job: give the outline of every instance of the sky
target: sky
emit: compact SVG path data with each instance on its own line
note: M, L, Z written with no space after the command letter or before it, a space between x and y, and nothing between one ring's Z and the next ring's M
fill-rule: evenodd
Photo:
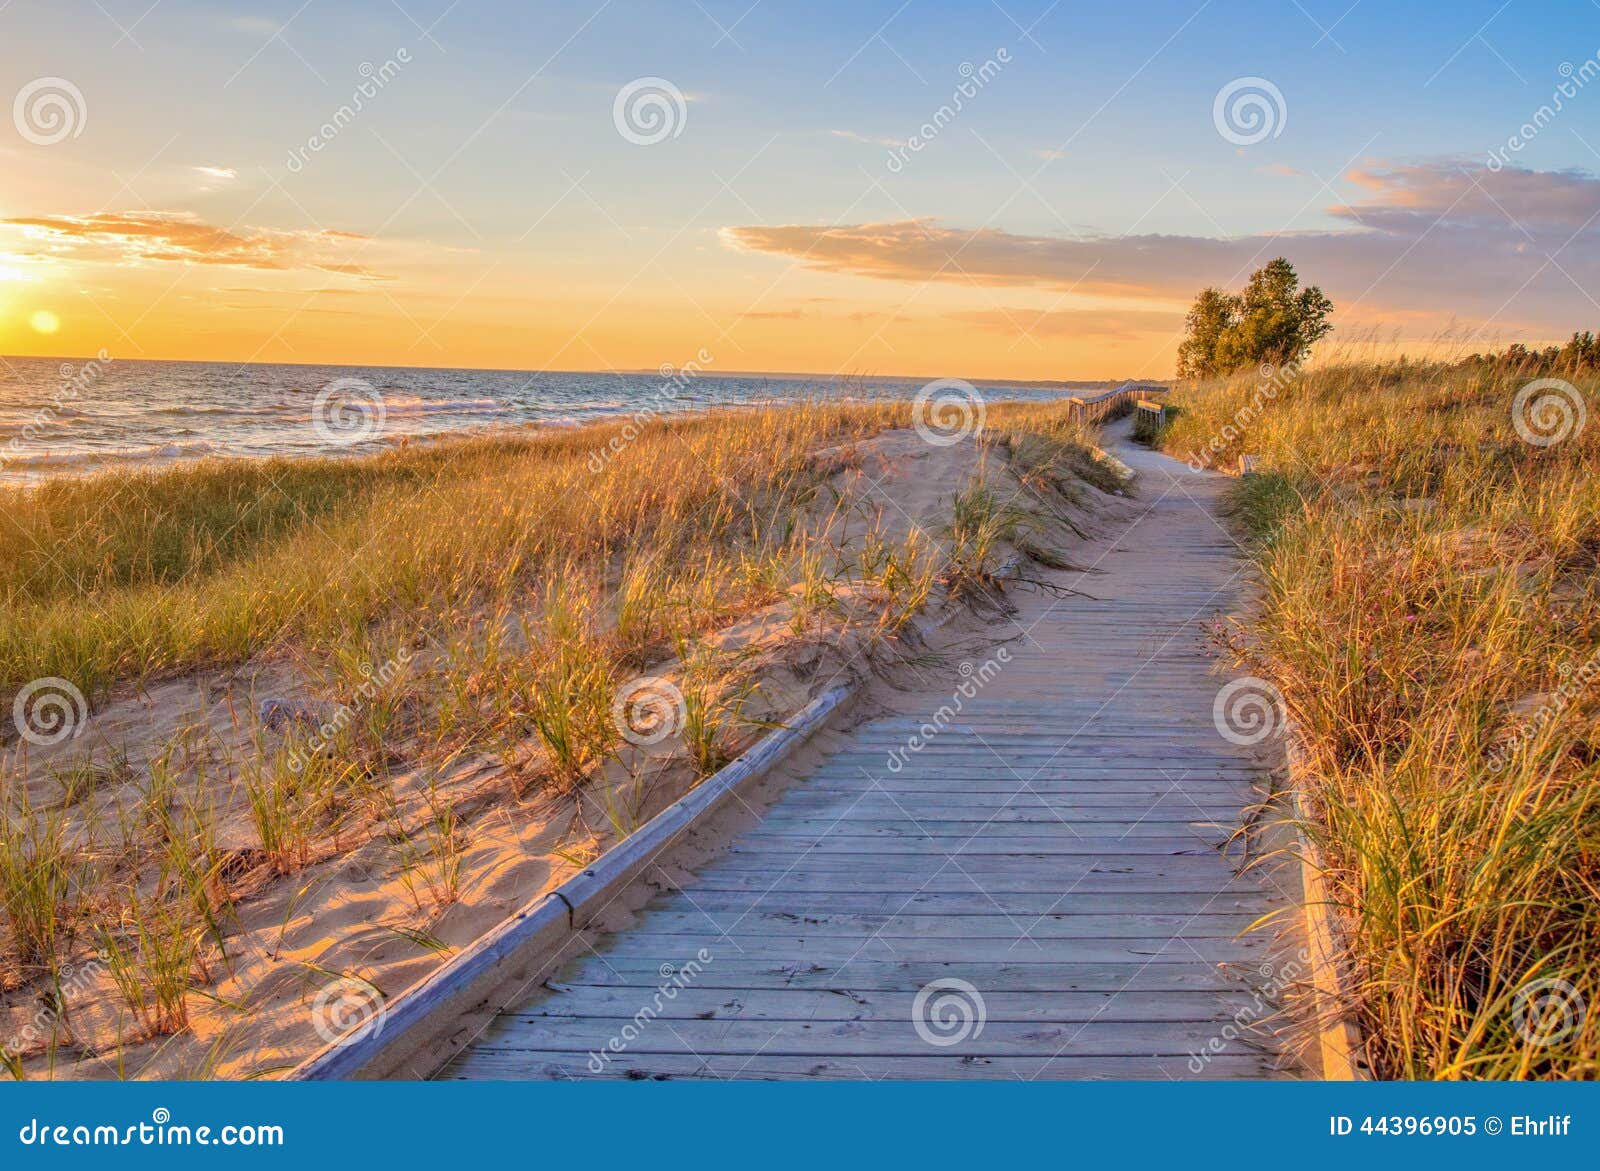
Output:
M1283 254L1335 300L1336 347L1419 351L1558 339L1600 320L1600 3L1528 0L1082 3L1078 0L858 1L289 0L222 4L172 0L0 0L0 354L566 370L639 370L696 361L707 370L1046 380L1170 376L1188 302L1201 286L1239 287L1253 267Z

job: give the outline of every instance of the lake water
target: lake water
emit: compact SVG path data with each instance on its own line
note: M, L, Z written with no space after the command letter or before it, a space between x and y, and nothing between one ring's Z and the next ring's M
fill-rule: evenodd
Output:
M909 399L927 384L927 379L876 378L833 380L821 376L719 374L691 369L636 373L528 372L454 369L128 361L100 357L80 360L0 358L0 480L25 481L128 464L152 464L216 456L313 456L373 450L408 438L535 424L567 426L640 411L665 412L731 405L815 399ZM1045 399L1090 392L1109 383L1022 383L975 382L983 398Z

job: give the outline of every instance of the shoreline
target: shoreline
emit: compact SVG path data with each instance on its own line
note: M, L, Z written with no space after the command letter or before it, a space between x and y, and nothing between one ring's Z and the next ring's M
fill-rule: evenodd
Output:
M969 431L947 445L914 428L908 403L721 412L651 421L596 470L588 456L622 425L456 441L343 461L288 460L277 483L249 464L157 474L139 494L89 482L52 493L47 510L19 509L2 587L14 599L0 628L0 675L25 691L26 740L8 734L0 752L1 880L44 862L82 876L11 925L20 946L2 974L0 1042L21 1030L38 983L81 972L69 1015L12 1055L28 1076L107 1076L121 1064L141 1077L240 1077L281 1072L327 1040L326 1030L384 1002L694 787L831 684L897 658L904 626L941 598L980 600L1013 548L1049 549L1073 540L1071 528L1041 513L1017 476L1060 476L1061 493L1078 493L1078 471L1114 485L1053 404L993 404L984 442ZM52 561L58 525L76 534L69 565Z
M112 448L83 448L72 443L72 431L119 425L82 409L90 400L74 397L74 405L38 408L37 415L66 413L66 418L14 423L12 430L0 429L0 486L38 486L60 477L80 480L107 472L171 469L209 461L271 461L275 459L343 459L378 454L415 445L434 445L472 438L520 437L542 430L566 430L659 416L700 416L720 411L763 410L793 406L848 406L910 402L912 386L897 379L877 379L885 387L898 387L907 394L857 394L861 380L821 394L763 395L712 402L707 395L645 392L634 402L619 397L592 403L500 403L490 397L436 400L386 395L366 382L356 382L325 406L321 397L263 407L163 409L156 413L174 413L173 427L149 427L127 437L150 441ZM1089 384L1037 384L1022 402L1057 402ZM1017 384L967 384L986 402L1010 402L1007 391L1023 388ZM739 382L738 374L695 371L680 377L687 388L706 378ZM1061 394L1037 394L1040 389L1061 390ZM26 437L26 448L12 451Z

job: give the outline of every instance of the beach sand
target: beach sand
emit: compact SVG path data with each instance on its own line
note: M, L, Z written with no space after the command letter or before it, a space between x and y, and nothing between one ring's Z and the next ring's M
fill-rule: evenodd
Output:
M313 856L299 873L280 874L267 864L251 819L245 775L248 760L274 748L279 732L261 733L253 716L269 698L288 712L328 713L312 667L277 651L225 668L194 671L139 686L119 686L99 705L81 736L50 747L14 746L34 809L62 803L61 776L84 759L142 762L178 743L190 745L189 773L201 776L226 864L227 911L219 939L200 946L200 976L187 998L188 1028L171 1035L147 1036L95 948L95 937L119 925L90 923L62 977L64 1014L33 985L12 984L0 1012L0 1034L29 1078L238 1078L281 1075L541 893L553 887L689 789L701 774L676 740L627 749L591 780L575 787L524 787L535 744L517 761L478 751L393 772L393 810L316 842ZM830 552L834 614L810 613L796 584L789 597L728 623L707 641L736 657L745 710L723 752L730 757L831 685L894 658L871 638L872 589L846 580L843 568L867 539L903 541L916 530L935 535L946 530L952 498L977 479L1008 497L1027 495L994 445L967 442L935 447L907 428L814 453L827 481L805 520ZM128 764L70 809L70 832L81 837L87 824L114 824L148 801L150 771ZM674 658L645 665L640 676L681 682L686 664ZM431 856L416 840L441 808L449 811L449 824L434 834ZM458 869L456 898L435 898L450 866Z

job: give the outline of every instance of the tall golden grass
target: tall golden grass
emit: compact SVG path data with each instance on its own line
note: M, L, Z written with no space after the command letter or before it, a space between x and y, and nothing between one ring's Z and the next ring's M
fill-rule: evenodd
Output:
M240 901L374 840L392 842L404 885L419 913L442 911L461 897L466 840L486 811L539 783L557 794L579 790L625 754L616 701L641 672L669 663L681 712L677 749L693 777L712 773L757 725L744 713L754 685L738 647L723 648L714 633L761 608L787 609L794 634L836 637L849 625L869 647L887 640L933 598L939 582L951 597L986 580L1023 522L1019 503L976 483L951 502L948 523L906 532L880 527L884 506L829 481L851 462L852 443L911 421L910 406L852 404L730 411L541 434L469 438L346 460L218 462L0 490L0 693L46 675L68 679L98 707L137 684L227 663L292 666L277 677L299 679L280 722L237 711L233 729L181 724L174 740L70 759L43 784L18 744L0 762L0 988L28 986L59 1002L65 972L97 954L120 1001L129 1033L91 1039L102 1050L189 1030L190 993L230 960ZM1071 495L1080 479L1111 475L1082 445L1089 440L1056 405L995 404L985 444L1027 484L1030 510ZM501 761L495 796L439 784L465 759ZM616 836L630 831L646 796L608 788L599 800ZM84 1040L65 1016L53 1020L49 1042ZM26 1072L20 1056L0 1052L14 1075Z
M1401 1078L1590 1078L1600 1067L1600 661L1600 417L1600 384L1578 377L1572 389L1587 403L1588 425L1544 447L1524 440L1513 424L1513 399L1534 374L1397 363L1338 364L1311 371L1248 372L1227 380L1179 387L1176 417L1160 441L1175 456L1231 468L1244 452L1258 457L1263 474L1240 480L1233 498L1266 587L1262 612L1238 642L1241 656L1280 688L1305 752L1306 830L1322 848L1351 948L1367 1045L1380 1075Z
M615 554L629 554L638 572L653 562L682 567L673 578L728 569L694 565L709 535L739 533L755 549L779 539L789 506L807 486L805 451L820 438L867 434L894 416L891 408L801 408L658 420L612 450L625 424L524 437L468 439L349 460L212 462L169 470L117 472L0 492L0 686L11 688L40 675L65 677L90 694L121 678L144 678L200 663L238 660L281 640L345 639L385 612L406 611L418 617L506 599L541 582L603 568Z

